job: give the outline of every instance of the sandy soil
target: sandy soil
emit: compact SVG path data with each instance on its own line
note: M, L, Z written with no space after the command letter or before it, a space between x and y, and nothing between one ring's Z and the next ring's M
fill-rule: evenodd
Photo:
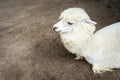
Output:
M115 22L120 21L120 16L118 12L111 9L111 8L101 4L102 3L98 0L0 0L0 80L120 80L120 69L115 69L114 72L106 72L105 74L101 75L94 75L91 68L92 66L85 61L84 60L80 61L74 61L74 55L70 54L63 46L60 41L59 35L55 33L51 30L52 25L57 22L57 19L60 13L65 9L71 7L81 7L85 9L92 19L98 22L97 29L97 30L107 25Z

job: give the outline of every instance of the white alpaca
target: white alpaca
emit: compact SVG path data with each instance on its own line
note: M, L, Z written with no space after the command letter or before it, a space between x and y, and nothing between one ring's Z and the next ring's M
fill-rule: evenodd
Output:
M107 26L104 28L100 30L95 33L94 32L96 28L95 27L96 22L92 21L88 15L83 9L79 8L69 8L61 13L60 18L59 16L60 21L53 26L53 28L55 31L60 33L61 40L65 47L68 51L74 54L76 54L76 58L75 59L77 60L83 57L88 61L88 63L92 64L93 65L93 69L92 67L94 73L102 73L106 71L112 71L112 68L120 68L120 22Z

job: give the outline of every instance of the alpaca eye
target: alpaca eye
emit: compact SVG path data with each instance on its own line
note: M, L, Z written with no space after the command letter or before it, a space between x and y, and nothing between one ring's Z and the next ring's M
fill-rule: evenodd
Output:
M72 25L74 23L68 22L66 22L70 25Z

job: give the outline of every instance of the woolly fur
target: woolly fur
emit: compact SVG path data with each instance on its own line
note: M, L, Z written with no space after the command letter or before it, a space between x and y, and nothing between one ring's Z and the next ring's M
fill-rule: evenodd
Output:
M87 60L88 63L92 64L93 68L92 68L94 73L99 73L99 74L103 73L107 71L112 71L113 68L120 68L120 22L112 24L112 25L107 26L100 30L95 33L94 32L96 28L95 26L96 22L91 20L87 13L81 8L69 8L61 13L60 17L58 18L61 20L52 27L55 28L55 31L60 33L61 40L66 49L70 52L77 55L75 59L77 60L83 57Z

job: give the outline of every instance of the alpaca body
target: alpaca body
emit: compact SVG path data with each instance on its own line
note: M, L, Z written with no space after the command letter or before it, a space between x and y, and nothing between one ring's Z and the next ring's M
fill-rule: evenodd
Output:
M116 23L106 27L98 31L92 36L88 42L87 46L86 44L86 48L87 49L83 50L83 55L88 62L89 63L93 65L94 66L93 69L94 72L99 73L102 71L100 70L105 70L105 69L109 70L113 68L120 68L120 22L118 23ZM95 69L97 68L98 70ZM99 70L98 68L99 66Z
M60 33L61 40L66 49L70 52L74 54L76 54L76 58L77 60L83 57L87 60L88 63L92 64L93 67L92 68L94 73L102 73L106 71L112 71L112 68L120 68L120 32L120 22L107 26L101 29L95 33L94 32L96 28L95 27L96 22L92 21L88 15L83 9L79 8L71 8L66 10L61 13L60 17L60 21L53 26L53 27L55 31Z

